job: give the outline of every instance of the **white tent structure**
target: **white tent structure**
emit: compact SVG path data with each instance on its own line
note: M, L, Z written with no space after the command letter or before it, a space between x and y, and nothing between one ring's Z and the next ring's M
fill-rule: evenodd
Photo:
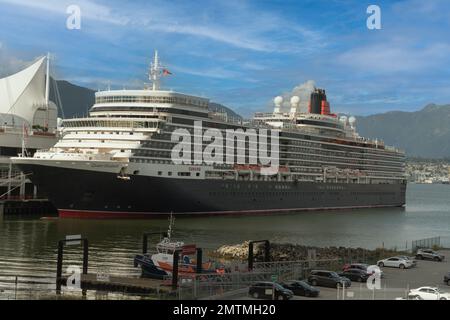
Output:
M55 104L49 100L49 69L48 58L42 56L26 68L10 76L0 79L0 156L13 153L14 148L21 148L24 143L26 148L35 149L48 148L56 143L57 109Z
M26 194L27 185L32 183L18 169L12 166L10 157L26 153L33 152L38 149L46 149L54 145L57 140L57 109L55 104L49 100L49 69L48 58L42 56L26 68L10 76L0 79L0 196L8 196L17 189L21 198ZM32 196L36 196L37 189L34 187Z
M0 79L0 117L1 125L17 125L21 126L20 122L25 121L28 127L35 125L46 126L49 131L53 131L56 124L56 107L53 103L48 101L48 92L46 74L46 57L42 57L25 69L7 77Z

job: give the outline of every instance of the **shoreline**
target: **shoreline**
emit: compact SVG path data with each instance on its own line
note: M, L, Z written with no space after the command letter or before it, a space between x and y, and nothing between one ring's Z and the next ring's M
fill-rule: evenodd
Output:
M322 260L337 259L341 260L345 263L349 262L374 263L389 256L405 255L409 256L413 255L410 251L381 248L371 249L347 247L339 246L340 247L332 246L324 247L310 246L286 243L274 243L270 242L270 261L289 261L312 260ZM210 257L223 260L229 262L234 260L243 261L248 259L248 249L249 241L244 241L243 243L230 245L224 245L208 253ZM255 261L263 261L264 246L261 244L254 244L254 253Z

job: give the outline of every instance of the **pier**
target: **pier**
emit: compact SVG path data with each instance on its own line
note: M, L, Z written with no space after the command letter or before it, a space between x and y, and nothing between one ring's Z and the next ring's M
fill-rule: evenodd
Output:
M0 217L13 216L31 216L35 215L56 216L57 212L56 208L46 199L32 198L19 198L21 197L14 198L10 198L0 199Z
M81 274L80 281L82 291L83 290L92 290L114 292L126 293L143 294L168 295L172 292L171 287L171 281L143 278L135 278L119 276L108 276L106 279L97 274ZM69 276L65 275L60 278L60 285L66 285L68 280Z

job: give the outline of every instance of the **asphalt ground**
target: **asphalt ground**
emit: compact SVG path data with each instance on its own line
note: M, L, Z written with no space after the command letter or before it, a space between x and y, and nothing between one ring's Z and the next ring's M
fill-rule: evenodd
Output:
M352 286L344 290L335 288L319 287L320 291L319 297L315 298L310 298L298 296L294 296L293 300L315 300L319 299L328 300L391 300L401 298L406 298L408 290L424 286L440 287L444 292L450 292L450 286L443 282L444 275L450 272L450 250L438 251L445 256L444 262L439 262L424 260L417 260L417 265L409 269L404 269L385 267L381 268L384 274L383 278L380 279L380 289L369 290L366 283L352 282ZM239 300L246 299L254 299L246 295L242 295L235 298Z

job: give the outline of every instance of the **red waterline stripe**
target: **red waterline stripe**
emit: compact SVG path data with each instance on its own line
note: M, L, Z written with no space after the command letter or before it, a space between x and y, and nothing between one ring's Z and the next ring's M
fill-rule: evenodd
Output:
M375 208L392 207L401 207L401 205L371 205L369 206L359 206L337 207L309 208L272 209L252 210L226 211L195 212L174 212L173 215L190 216L200 216L223 215L245 215L252 214L265 215L276 213L284 213L304 211L338 210L353 209ZM141 219L143 218L164 217L171 213L168 212L150 212L146 213L140 212L112 211L98 211L84 210L62 209L58 209L59 217L64 218L124 218L128 219L133 218Z

